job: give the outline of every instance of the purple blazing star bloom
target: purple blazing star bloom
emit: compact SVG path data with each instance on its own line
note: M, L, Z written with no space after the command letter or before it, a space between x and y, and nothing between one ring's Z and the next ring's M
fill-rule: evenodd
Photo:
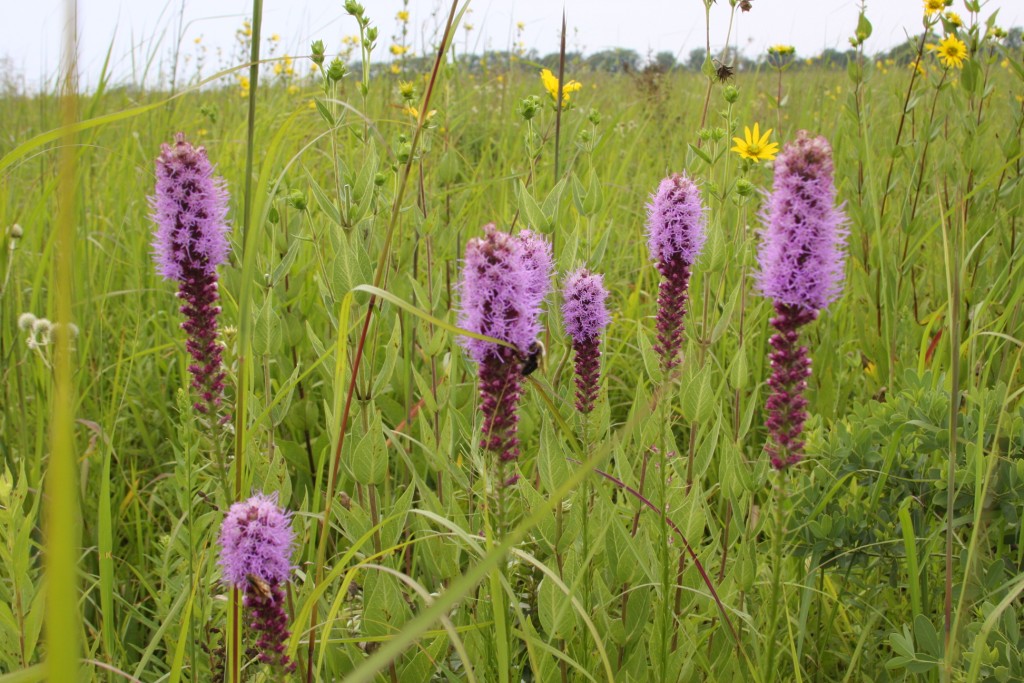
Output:
M153 244L155 261L160 276L178 281L178 296L183 302L180 309L186 319L182 326L188 337L186 346L193 360L189 367L193 380L192 385L202 398L193 405L197 411L215 416L221 404L225 375L221 360L221 347L217 340L217 317L220 312L217 267L226 260L229 250L227 238L227 193L222 180L215 177L204 147L194 147L178 132L173 145L163 145L156 163L156 193L149 198L156 227ZM229 419L226 414L218 421L225 422Z
M678 364L683 337L690 271L706 240L705 223L705 210L697 186L685 175L675 174L662 180L648 205L647 233L650 254L662 276L659 288L657 321L658 339L656 349L661 356L662 369L666 372Z
M767 401L769 442L766 447L774 468L781 469L799 462L803 455L802 427L807 417L804 393L811 370L811 361L807 347L799 344L799 328L817 318L819 311L838 298L841 292L844 265L845 215L836 205L830 144L824 137L811 137L803 130L793 142L785 147L775 163L774 189L763 215L767 227L763 231L759 259L758 283L762 293L773 299L776 315L769 321L777 331L770 339L771 393Z
M485 237L471 239L467 244L459 290L458 324L462 328L511 343L516 349L480 340L461 336L459 342L478 365L481 410L484 416L482 447L498 454L500 462L513 460L518 456L517 408L522 389L522 365L524 355L530 353L541 330L539 318L543 301L549 291L552 261L550 244L539 235L525 231L516 236L499 231L492 223L484 227Z
M793 142L786 146L775 162L774 188L762 215L765 224L759 255L760 270L757 279L761 293L778 303L820 310L838 298L842 289L845 256L843 248L847 232L845 228L846 216L835 204L836 191L833 181L833 165L830 145L824 137L811 137L802 130Z
M579 412L586 414L591 412L598 392L600 376L600 333L611 322L606 305L608 293L603 284L603 276L582 268L566 276L563 288L563 302L562 311L565 330L570 335L575 355L576 406Z
M221 548L220 562L224 581L244 592L244 603L251 613L250 627L258 634L257 648L264 663L288 671L294 670L295 665L285 653L285 642L289 636L287 615L283 606L285 595L282 587L289 579L295 537L291 527L291 515L278 507L276 494L269 496L258 493L245 501L234 503L223 521L218 541Z

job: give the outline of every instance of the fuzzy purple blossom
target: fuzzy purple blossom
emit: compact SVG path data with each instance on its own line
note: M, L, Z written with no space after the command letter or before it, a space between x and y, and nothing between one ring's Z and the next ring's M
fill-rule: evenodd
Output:
M285 642L289 636L287 615L284 609L284 591L282 587L289 579L295 537L291 527L291 515L278 507L276 494L269 496L258 493L247 500L232 505L222 524L218 542L221 549L219 562L224 582L243 591L245 604L251 615L250 626L259 638L255 646L263 663L289 671L295 667L285 653Z
M194 147L178 132L172 145L163 144L156 162L156 193L149 198L152 211L151 218L156 225L153 245L155 261L159 275L178 282L177 296L183 301L180 309L186 319L182 326L188 337L186 347L192 358L189 370L193 377L192 385L202 399L194 404L198 411L213 415L221 406L225 375L222 365L221 347L217 340L217 317L220 312L217 267L227 259L229 248L227 237L227 193L222 180L215 177L204 147ZM229 419L223 415L221 423Z
M466 337L458 339L471 358L478 363L481 410L484 417L482 447L497 454L501 462L513 460L518 456L517 407L522 390L523 358L532 351L541 330L539 319L542 304L549 291L552 261L550 244L538 235L525 230L516 236L499 231L492 223L484 227L484 238L473 238L467 243L459 290L458 324L462 328L511 343L515 348Z
M659 288L657 322L658 339L656 349L660 355L662 368L666 372L677 365L682 344L691 267L698 257L706 240L705 223L705 211L697 185L684 174L674 174L662 180L647 207L648 211L647 226L648 243L651 259L655 261L662 278Z
M845 255L843 249L847 232L845 215L835 204L836 190L834 185L831 147L824 137L810 137L806 131L800 131L794 141L786 146L775 162L774 187L762 216L765 227L759 252L760 271L757 280L761 293L778 303L820 310L838 298L842 289Z
M566 276L563 288L563 302L562 311L565 330L571 336L575 357L576 407L583 415L591 412L598 392L600 376L600 334L610 321L606 303L608 293L603 284L603 276L582 268Z
M765 223L759 257L758 285L764 295L773 299L775 313L770 322L777 332L769 339L771 375L768 381L771 392L766 404L769 439L766 448L774 468L782 469L801 461L803 454L802 428L807 416L804 393L811 370L811 361L807 347L799 344L799 328L817 318L819 311L838 298L841 292L844 263L845 215L836 205L830 144L824 137L811 137L802 130L795 140L784 148L775 164L774 188L762 217Z

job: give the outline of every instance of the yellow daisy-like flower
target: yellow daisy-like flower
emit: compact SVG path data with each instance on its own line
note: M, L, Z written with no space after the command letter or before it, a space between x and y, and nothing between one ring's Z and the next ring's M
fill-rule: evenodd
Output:
M390 67L390 69L391 73L397 75L401 73L401 67L396 63L392 63Z
M540 74L544 88L548 91L553 100L557 100L559 84L559 80L550 70L545 68ZM562 104L563 109L568 105L570 98L570 93L578 91L582 88L582 84L574 80L569 80L562 88L563 99Z
M730 149L736 152L743 158L749 159L757 163L761 160L773 160L780 149L778 143L768 141L773 129L768 129L764 134L760 134L759 124L755 123L752 132L750 128L744 126L744 138L734 137L735 146Z
M955 27L961 27L963 24L961 17L956 13L951 11L947 11L944 16L947 22L951 25Z
M270 36L270 41L275 42L279 42L281 39L280 35L276 33L275 33Z
M769 47L768 52L775 55L784 56L790 55L795 53L795 47L790 45L779 44Z
M946 5L945 0L924 0L924 10L926 16L930 16L945 9Z
M419 113L418 108L411 105L406 105L403 110L407 115L414 119L419 119ZM432 118L437 112L437 110L431 110L427 112L425 119L428 120Z
M953 35L948 35L937 45L930 45L929 48L936 53L941 63L946 67L962 68L963 62L968 56L967 48L964 42Z
M403 23L409 22L410 18L409 12L404 10L398 12L396 16L397 20Z
M298 85L292 84L288 86L287 90L288 94L292 94L292 95L296 94L300 92L300 89Z
M405 54L409 49L405 46L396 44L390 45L390 51L392 55L399 56Z

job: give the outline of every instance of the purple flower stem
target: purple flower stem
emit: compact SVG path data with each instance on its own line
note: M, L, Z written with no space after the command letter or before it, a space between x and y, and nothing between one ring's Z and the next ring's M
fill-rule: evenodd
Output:
M688 287L690 275L690 264L680 257L676 256L659 262L658 269L662 276L659 287L658 310L656 322L657 332L657 343L655 350L660 354L662 371L667 373L679 364L684 332L684 320L688 299Z
M296 664L285 654L285 643L290 634L287 627L289 619L283 607L284 593L279 583L265 585L263 590L259 590L251 585L246 587L244 603L251 613L250 627L258 636L256 647L261 662L288 675L295 670Z
M768 416L765 424L769 433L769 441L766 448L774 468L780 470L799 462L803 456L802 428L807 416L806 407L808 403L803 393L807 386L807 379L811 374L811 361L807 347L799 344L799 328L817 318L819 313L814 309L775 302L776 315L769 321L777 331L768 341L773 350L768 354L772 373L768 381L771 392L766 404Z

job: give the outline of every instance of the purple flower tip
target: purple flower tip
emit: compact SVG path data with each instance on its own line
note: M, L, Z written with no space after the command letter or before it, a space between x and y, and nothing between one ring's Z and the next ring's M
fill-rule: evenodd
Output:
M575 342L585 340L598 336L611 320L606 305L608 293L603 284L603 276L581 268L569 274L564 281L562 311L565 329Z
M220 562L225 583L244 589L248 584L250 575L273 586L287 581L290 573L294 536L291 526L291 515L278 507L276 493L269 496L258 493L247 500L232 505L222 524L218 543L221 547Z
M222 180L214 176L212 166L203 147L195 147L186 141L183 133L177 133L173 145L164 144L156 161L156 193L149 199L152 210L151 218L156 224L153 246L154 256L158 271L164 278L181 281L199 272L208 275L214 274L216 267L226 260L229 250L227 235L227 193Z
M541 330L539 318L543 301L549 291L552 260L550 243L541 236L526 230L515 236L499 231L492 223L484 227L485 237L472 239L467 243L459 291L458 325L462 328L511 343L523 354L528 352ZM493 343L460 336L460 342L474 361L479 363L491 355L497 355L500 347Z
M648 242L651 259L660 263L680 259L688 264L694 263L701 251L706 240L705 225L705 211L697 185L684 174L674 174L662 180L647 206L648 212L647 226Z
M756 278L761 292L781 304L820 310L838 298L841 292L845 257L843 249L846 235L846 216L836 205L831 146L824 137L812 137L805 131L800 131L796 139L784 148L775 163L774 188L763 212L762 219L765 225L758 257L761 269Z

